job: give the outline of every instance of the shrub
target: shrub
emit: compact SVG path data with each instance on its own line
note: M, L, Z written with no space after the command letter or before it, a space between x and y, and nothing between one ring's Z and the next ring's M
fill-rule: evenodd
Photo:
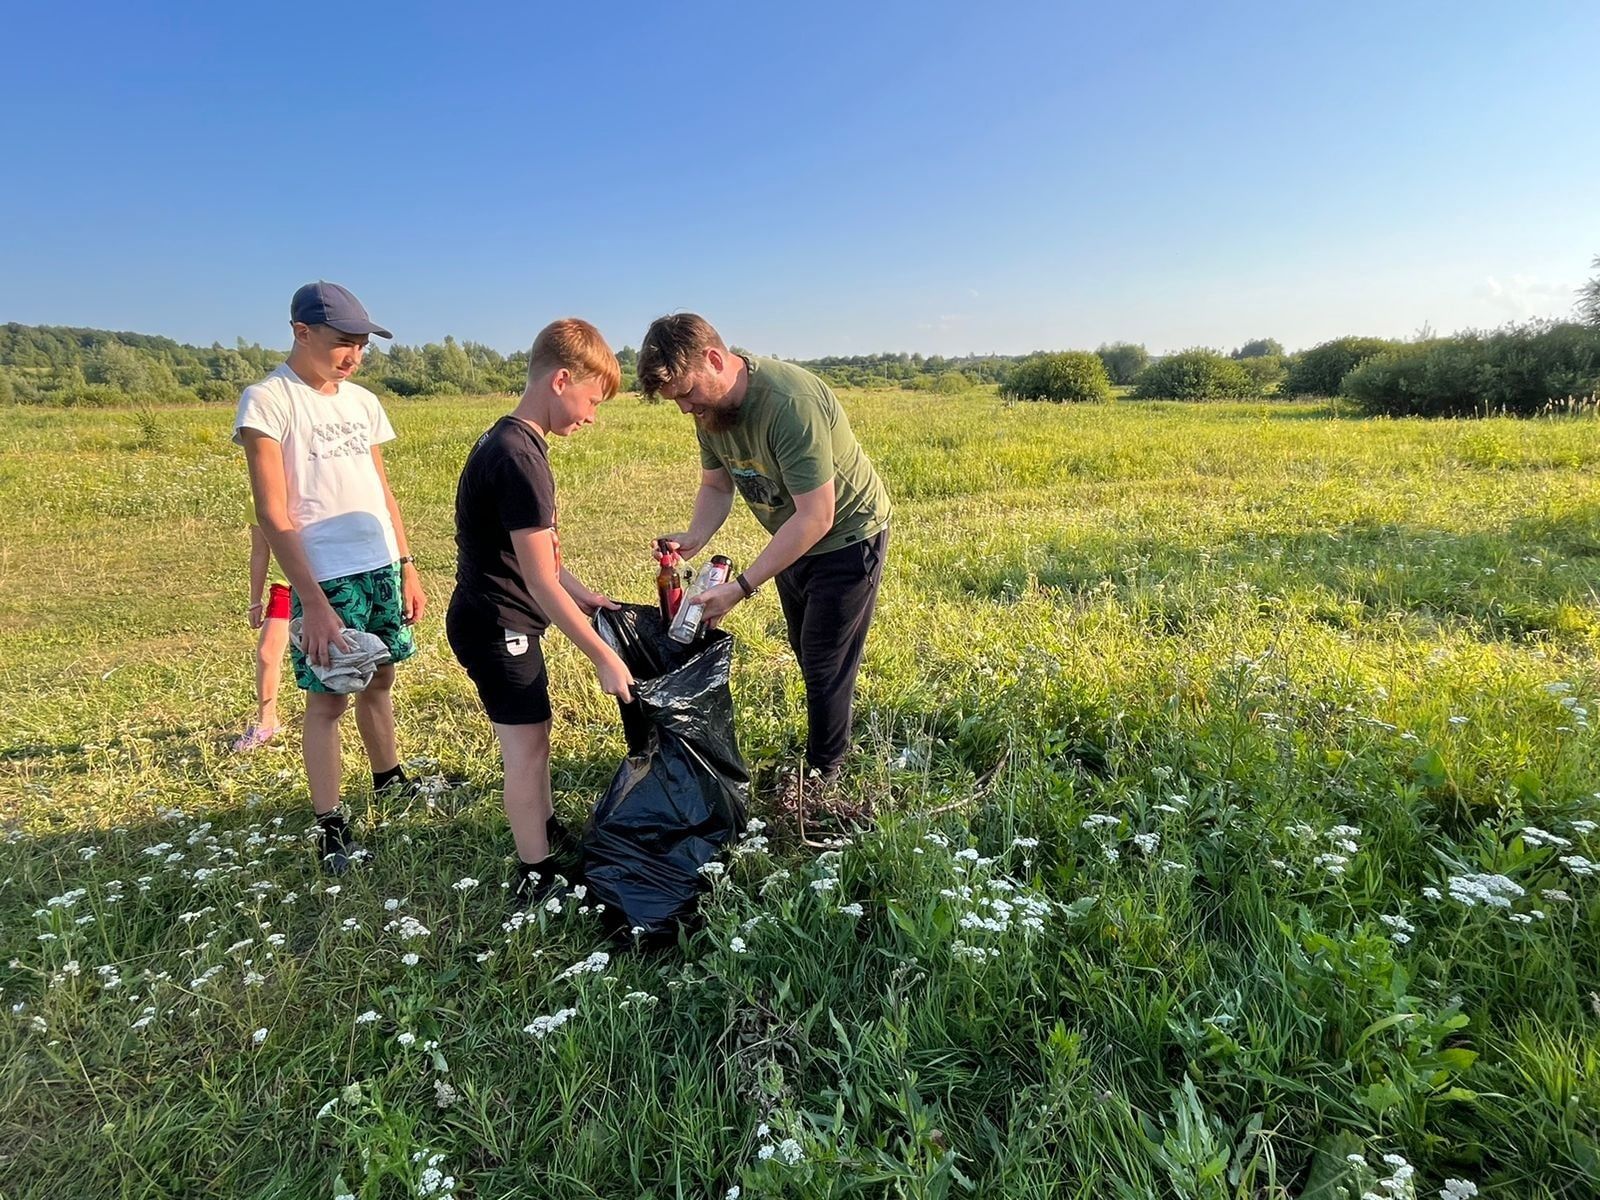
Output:
M1286 395L1319 396L1338 396L1343 377L1367 359L1397 347L1400 343L1375 337L1344 337L1322 343L1293 357L1279 392Z
M1149 363L1149 354L1144 346L1122 342L1099 346L1096 353L1101 360L1112 383L1118 385L1128 385L1133 383Z
M1256 394L1258 389L1240 363L1209 349L1197 348L1166 357L1147 367L1140 377L1134 393L1137 398L1195 400L1240 397Z
M231 383L217 379L206 379L196 384L194 391L200 401L207 403L231 403L237 401L241 390Z
M1369 359L1345 377L1342 390L1369 414L1399 416L1457 416L1493 413L1532 415L1551 402L1600 390L1600 330L1569 323L1539 322L1485 333L1475 332L1403 345Z
M1058 402L1103 401L1110 398L1111 390L1106 368L1096 353L1072 351L1034 355L1018 364L1009 372L1001 386L1002 397L1018 400L1042 400Z
M1249 377L1256 393L1265 394L1283 379L1285 372L1282 356L1277 355L1250 355L1235 360Z

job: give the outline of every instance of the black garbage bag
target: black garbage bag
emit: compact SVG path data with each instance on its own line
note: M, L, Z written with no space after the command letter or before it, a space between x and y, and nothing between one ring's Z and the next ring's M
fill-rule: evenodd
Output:
M620 705L629 754L585 825L582 840L583 873L594 899L605 904L614 927L622 932L638 928L652 937L675 934L678 924L692 917L707 882L699 870L735 839L745 824L749 775L736 743L729 683L733 641L724 631L706 631L689 647L670 640L657 608L627 603L616 611L600 610L595 627L627 664L635 679L634 701Z

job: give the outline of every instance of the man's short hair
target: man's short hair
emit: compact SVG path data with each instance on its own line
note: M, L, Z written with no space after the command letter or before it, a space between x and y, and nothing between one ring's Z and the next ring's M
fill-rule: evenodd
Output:
M536 337L529 354L528 377L530 384L535 376L551 370L565 368L577 379L598 378L602 383L606 399L614 396L619 389L621 378L620 364L598 329L587 321L577 318L563 318L548 324Z
M658 318L651 324L643 340L637 356L637 375L640 388L647 397L654 397L664 388L693 374L705 349L716 348L725 352L727 347L713 326L698 314L680 313Z

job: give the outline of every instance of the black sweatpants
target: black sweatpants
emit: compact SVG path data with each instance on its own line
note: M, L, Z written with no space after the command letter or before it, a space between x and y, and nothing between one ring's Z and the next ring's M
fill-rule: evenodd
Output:
M825 774L839 769L849 749L854 689L880 585L889 535L887 526L875 536L821 555L803 557L778 575L775 581L784 613L790 644L801 666L806 692L808 719L807 763Z

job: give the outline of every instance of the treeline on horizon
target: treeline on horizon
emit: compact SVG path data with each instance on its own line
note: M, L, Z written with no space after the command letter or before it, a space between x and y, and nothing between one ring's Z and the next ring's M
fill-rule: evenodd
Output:
M239 340L232 346L195 347L163 336L73 327L12 324L0 325L0 403L94 406L128 403L130 399L166 403L235 401L243 387L265 376L285 359L286 352ZM431 395L513 393L525 386L527 351L507 355L481 343L446 337L442 343L370 345L360 372L360 382L381 395L402 397ZM887 386L955 391L978 385L998 383L1022 356L993 355L954 357L885 353L800 361L838 386ZM618 354L625 392L636 389L636 350L625 346Z
M1229 353L1199 347L1155 359L1140 344L1104 343L1097 350L952 357L902 352L797 360L836 386L954 393L993 384L1010 400L1089 401L1110 399L1118 387L1136 399L1206 400L1268 396L1346 396L1372 414L1438 416L1536 413L1564 405L1595 408L1600 390L1600 313L1595 321L1541 321L1438 338L1425 331L1409 341L1352 336L1333 339L1290 355L1275 338L1254 338ZM272 372L286 352L239 340L232 346L196 347L155 335L82 328L0 324L0 404L103 407L129 404L234 403L244 387ZM441 344L371 346L359 376L361 383L384 397L514 393L524 386L528 353L503 354L484 344L447 337ZM625 391L636 390L636 351L626 346L618 353Z

